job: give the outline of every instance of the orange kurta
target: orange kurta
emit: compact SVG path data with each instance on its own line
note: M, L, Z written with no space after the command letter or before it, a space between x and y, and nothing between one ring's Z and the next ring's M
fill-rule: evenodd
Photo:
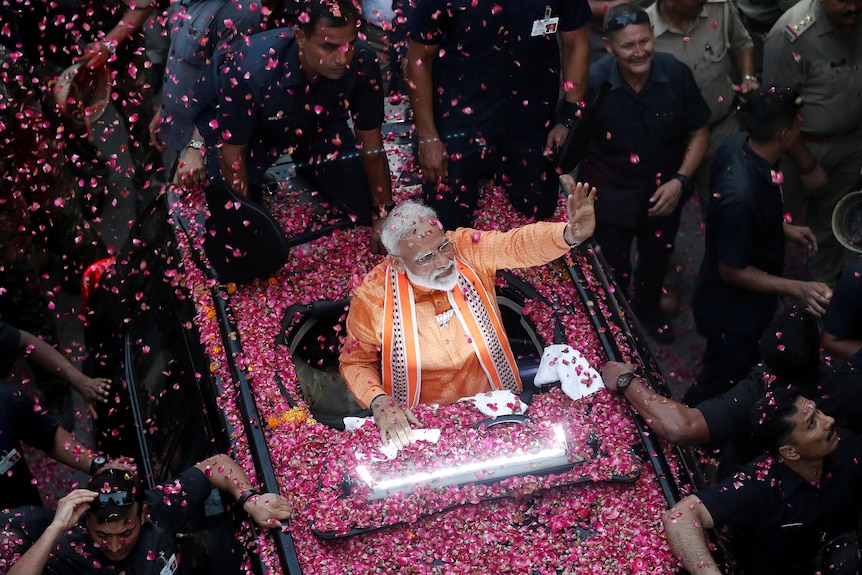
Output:
M450 404L463 397L490 390L491 385L476 356L467 334L458 321L450 321L444 330L435 321L436 315L451 309L446 292L414 286L416 319L420 344L422 379L420 402ZM474 269L488 292L494 294L494 282L497 270L543 265L567 253L569 248L563 237L565 223L540 222L507 232L484 232L463 228L446 234L455 246L455 255ZM384 391L381 381L381 352L383 320L382 315L386 277L384 270L385 263L381 263L369 272L352 297L346 328L347 336L340 358L341 375L361 406L367 407L372 399Z

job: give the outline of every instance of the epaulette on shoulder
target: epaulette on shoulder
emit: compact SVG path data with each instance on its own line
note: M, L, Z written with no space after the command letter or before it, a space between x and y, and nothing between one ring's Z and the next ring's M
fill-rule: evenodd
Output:
M792 24L788 24L784 27L783 32L785 36L790 42L794 42L808 29L815 23L815 17L809 13L804 16L803 18Z

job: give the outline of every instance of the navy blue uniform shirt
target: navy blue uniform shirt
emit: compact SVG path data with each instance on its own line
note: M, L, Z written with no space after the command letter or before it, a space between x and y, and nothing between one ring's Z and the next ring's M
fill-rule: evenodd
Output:
M738 270L750 265L769 274L779 276L783 274L784 258L783 205L777 165L770 165L765 159L753 152L747 142L748 132L741 132L727 137L717 151L712 168L711 191L705 237L705 253L693 296L693 310L698 333L706 337L718 337L725 332L748 336L758 336L771 320L778 304L777 294L751 291L729 284L722 279L719 272L719 261Z
M535 126L546 124L548 131L560 92L560 56L556 34L531 36L533 22L544 18L548 6L552 17L559 17L557 34L569 33L585 25L592 16L587 0L420 0L408 18L410 39L423 44L438 45L440 49L432 65L434 92L434 113L438 131L443 138L465 135L495 138L503 134L517 142L540 138L543 144L548 132L538 133Z
M734 541L745 548L746 572L768 575L809 575L815 571L814 560L822 542L858 527L860 494L862 483L862 444L856 434L846 430L837 430L841 440L835 452L825 458L819 486L812 485L785 465L766 455L762 455L719 484L697 493L717 526L733 525Z
M306 144L320 132L337 124L343 124L343 129L348 131L347 120L351 116L357 130L370 130L381 126L384 113L380 71L374 50L365 42L357 41L353 59L346 74L336 81L321 77L312 82L308 81L300 68L298 46L291 32L282 29L253 35L239 52L228 54L222 65L218 76L219 106L217 116L218 136L229 144L246 145L246 163L249 186L261 184L266 169L280 156Z
M578 177L599 189L599 198L596 204L597 225L605 223L634 229L639 214L647 209L649 199L658 187L676 174L683 160L690 133L706 126L711 112L702 97L689 68L670 54L655 52L648 78L640 92L635 92L621 76L615 57L611 54L591 65L587 97L588 102L604 82L610 82L611 87L597 120L586 158L580 165Z
M125 573L127 575L160 574L173 555L178 553L176 535L193 514L203 513L203 505L212 490L209 480L200 469L193 467L183 472L176 480L157 485L155 489L146 491L145 500L147 511L138 542L128 557L120 562L109 561L93 543L92 538L88 532L86 516L82 517L78 524L66 533L52 551L45 568L44 573L56 575L92 575Z
M824 329L831 334L842 339L862 339L862 255L844 268L833 293L823 318Z

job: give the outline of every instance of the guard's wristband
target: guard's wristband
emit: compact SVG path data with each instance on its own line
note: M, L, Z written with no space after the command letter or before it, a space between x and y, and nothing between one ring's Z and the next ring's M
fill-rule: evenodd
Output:
M573 126L577 118L577 114L580 109L579 104L563 100L558 104L557 117L557 123L569 128Z
M249 489L242 492L236 501L241 509L244 508L245 503L252 497L261 495L258 491L253 489Z
M89 475L93 476L103 467L107 464L108 460L104 455L99 454L92 458L89 470Z

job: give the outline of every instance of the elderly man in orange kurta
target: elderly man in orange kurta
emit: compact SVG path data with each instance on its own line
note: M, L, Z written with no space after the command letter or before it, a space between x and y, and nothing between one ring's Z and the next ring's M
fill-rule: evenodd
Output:
M420 403L450 404L464 397L492 390L521 391L517 366L504 331L494 289L496 270L543 265L561 256L591 236L595 228L595 190L566 176L560 179L568 195L566 203L568 222L537 222L506 232L465 229L445 232L432 209L410 201L394 209L384 222L380 237L390 256L370 271L353 296L347 321L347 337L340 356L340 373L361 406L370 406L384 443L391 439L399 449L414 440L411 424L419 425L409 408Z

